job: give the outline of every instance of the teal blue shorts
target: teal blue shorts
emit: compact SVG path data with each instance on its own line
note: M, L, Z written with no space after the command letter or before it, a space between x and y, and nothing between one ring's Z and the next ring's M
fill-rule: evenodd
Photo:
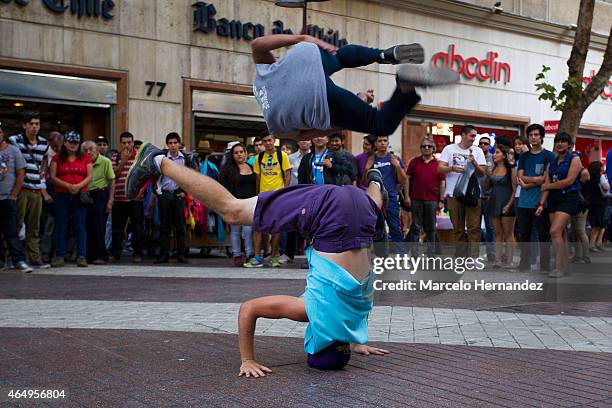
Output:
M323 257L309 247L306 253L309 266L306 289L303 296L306 311L309 321L304 340L304 351L312 355L336 341L359 344L366 344L368 339L367 326L367 317L372 308L374 274L372 270L360 283L352 275L343 268L331 261Z

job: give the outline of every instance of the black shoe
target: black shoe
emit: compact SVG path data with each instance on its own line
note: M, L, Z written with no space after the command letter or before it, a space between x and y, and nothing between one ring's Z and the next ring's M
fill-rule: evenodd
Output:
M162 174L154 161L154 157L165 153L160 149L148 142L142 145L138 151L133 164L130 169L126 181L126 192L129 199L133 199L137 197L140 192L147 186L150 181L158 179Z
M415 86L428 87L458 83L460 78L459 74L455 71L445 67L440 68L433 66L421 66L409 64L402 64L397 70L396 79L399 86L403 93L408 93L413 91Z
M384 63L395 64L407 63L420 64L424 62L424 49L420 44L415 43L411 44L398 45L384 50Z
M160 264L167 263L169 262L169 258L166 256L162 257L160 257L155 260L154 263L155 264Z
M386 189L384 185L382 176L381 172L377 169L369 169L366 176L368 185L372 182L376 182L380 185L380 189L383 200L383 206L386 206L389 197Z
M187 259L185 257L181 256L179 257L177 257L177 263L186 264L188 264L189 263Z

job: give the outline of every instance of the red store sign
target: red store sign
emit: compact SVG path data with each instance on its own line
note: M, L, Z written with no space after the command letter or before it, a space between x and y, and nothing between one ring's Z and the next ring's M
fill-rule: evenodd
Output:
M606 100L607 99L612 100L612 80L609 80L607 84L602 91L601 94L602 99ZM595 75L595 71L591 69L590 76L591 77L583 77L583 84L586 85L590 84L592 79ZM611 90L609 91L611 92L607 92L607 89Z
M460 74L470 79L477 78L482 81L498 82L503 79L504 83L510 82L511 74L511 68L509 64L504 62L495 61L499 56L498 52L491 51L487 52L487 58L480 60L475 57L464 58L461 54L455 53L455 44L450 44L448 52L439 52L432 56L432 63L436 66L444 66L455 70Z
M556 120L552 120L554 121L544 121L545 134L555 134L557 133L559 129L559 125L560 121Z

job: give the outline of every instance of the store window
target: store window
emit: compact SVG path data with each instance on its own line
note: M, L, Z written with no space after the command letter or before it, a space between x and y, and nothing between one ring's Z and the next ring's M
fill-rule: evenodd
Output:
M513 141L519 134L519 128L501 125L497 126L464 121L438 121L434 120L409 118L405 123L403 141L402 158L405 162L409 162L412 158L421 154L419 146L420 138L426 135L431 135L436 145L436 157L439 158L441 152L446 145L460 142L462 127L468 124L475 126L479 135L487 134L491 138L494 143L496 137L503 135L508 137Z
M100 135L105 135L112 140L114 135L114 114L117 101L117 86L116 82L76 77L0 69L0 109L2 121L8 134L22 133L22 127L20 122L22 113L32 111L40 113L41 119L41 129L40 134L44 136L51 131L59 131L63 133L69 130L75 130L81 133L85 139L91 140Z

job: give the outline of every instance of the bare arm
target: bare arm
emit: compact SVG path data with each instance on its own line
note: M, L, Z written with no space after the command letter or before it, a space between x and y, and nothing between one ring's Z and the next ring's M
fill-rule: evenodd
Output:
M253 59L256 64L273 64L276 60L270 51L277 49L293 45L298 43L304 41L306 36L302 35L277 34L275 35L269 35L257 38L252 41L251 44Z
M87 186L88 186L92 179L93 175L93 164L89 163L86 167L87 174L85 178L79 183L77 185L78 189L80 190Z
M582 166L580 159L577 156L572 159L568 173L566 178L553 183L546 182L543 186L546 190L561 189L572 185L581 172Z
M284 186L287 187L290 185L291 179L291 169L287 170L286 170L283 172Z
M451 166L448 165L448 163L441 161L439 161L438 171L441 173L446 174L452 171L453 171L451 167Z
M115 179L111 179L109 183L109 197L106 206L106 212L109 213L112 211L112 206L113 206L116 183Z
M515 171L514 167L511 172L512 193L510 198L504 209L504 213L509 213L511 209L514 204L517 185L516 169Z
M269 35L257 38L251 42L253 59L255 63L270 64L274 63L276 60L270 51L277 49L297 44L298 43L304 41L313 43L324 50L333 54L337 51L337 47L312 36L304 35L276 34L274 35Z
M259 364L254 359L254 337L256 326L256 322L259 317L274 319L287 318L296 321L307 322L308 318L306 313L303 299L290 296L268 296L251 300L246 302L241 305L238 318L240 352L242 365L240 369L239 376L254 377L256 378L265 376L265 373L273 372L268 368Z
M9 199L16 200L19 193L23 184L25 177L25 168L20 168L22 169L16 169L15 172L16 175L15 182L11 191L9 195Z
M544 185L548 184L550 180L549 178L548 169L549 165L548 165L545 170L545 174L544 175L545 179L544 183L542 187L542 191L538 206L536 209L536 216L540 216L543 211L544 207L544 205L546 202L548 198L550 191L546 190L544 190Z

